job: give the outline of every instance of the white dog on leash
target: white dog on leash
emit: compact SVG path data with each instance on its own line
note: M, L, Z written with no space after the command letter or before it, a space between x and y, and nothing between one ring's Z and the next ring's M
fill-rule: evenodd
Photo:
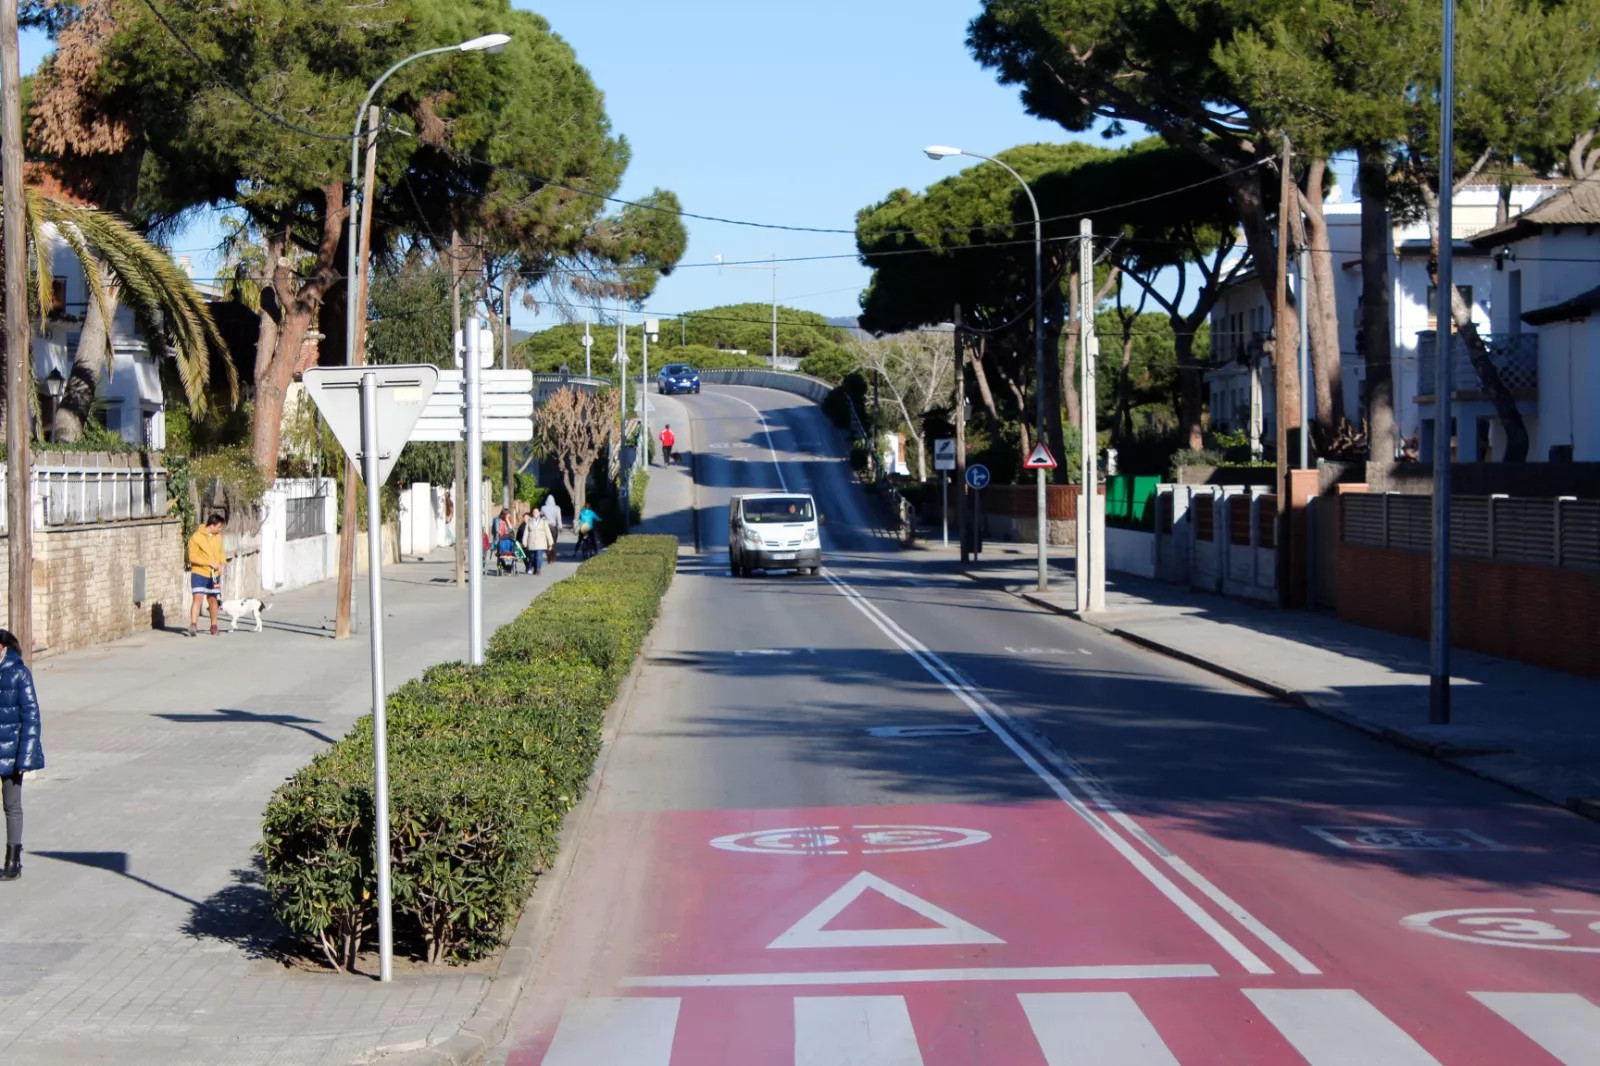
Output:
M256 633L262 631L261 615L270 609L271 605L257 598L223 600L220 604L220 610L230 618L230 631L237 631L237 624L240 619L249 616L253 619Z

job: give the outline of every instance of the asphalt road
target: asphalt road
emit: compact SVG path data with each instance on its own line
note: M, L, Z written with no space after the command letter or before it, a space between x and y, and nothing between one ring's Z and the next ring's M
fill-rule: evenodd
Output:
M716 388L676 401L694 459L693 507L702 551L683 562L637 691L609 743L593 814L581 837L541 972L496 1060L520 1066L1016 1066L1309 1064L1313 1066L1600 1066L1600 826L1454 771L905 557L872 532L871 505L850 480L838 436L813 404L767 390ZM735 490L810 491L826 515L824 575L735 578L726 569L726 501Z

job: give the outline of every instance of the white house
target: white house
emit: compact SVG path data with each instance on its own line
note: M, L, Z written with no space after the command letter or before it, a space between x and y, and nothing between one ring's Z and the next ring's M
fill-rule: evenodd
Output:
M136 330L134 314L120 302L110 330L112 356L101 376L96 397L97 412L106 427L136 447L158 450L165 447L166 428L159 360ZM53 372L63 380L69 377L90 297L86 278L76 258L52 227L46 227L50 246L54 301L47 315L45 332L33 336L34 372L41 392L40 409L46 419L53 416L47 385Z
M1600 177L1591 177L1554 194L1502 225L1477 235L1472 242L1482 253L1492 255L1493 326L1495 337L1518 338L1517 349L1531 353L1536 374L1531 382L1533 416L1524 415L1530 438L1530 461L1600 461Z
M1394 226L1394 250L1390 265L1392 382L1397 429L1402 440L1427 445L1432 433L1431 370L1424 374L1419 350L1434 328L1436 304L1428 272L1430 241L1425 220ZM1261 352L1271 328L1271 307L1254 277L1245 277L1228 288L1210 317L1213 361L1239 359L1207 374L1213 425L1231 429L1247 428L1249 412L1249 356ZM1361 331L1360 203L1339 200L1337 189L1324 208L1335 271L1335 297L1340 341L1345 419L1359 426L1366 410L1366 378ZM1465 239L1495 225L1499 193L1495 184L1470 185L1458 193L1454 207L1455 282L1473 308L1474 321L1484 333L1490 331L1494 265L1490 253L1467 243ZM1512 188L1511 210L1527 210L1563 186L1557 182L1528 182ZM1269 441L1274 435L1274 392L1270 359L1262 359L1263 437ZM1458 455L1464 462L1478 457L1478 446L1491 450L1492 442L1474 432L1458 437ZM1291 262L1291 291L1296 286ZM1506 352L1514 361L1519 352Z

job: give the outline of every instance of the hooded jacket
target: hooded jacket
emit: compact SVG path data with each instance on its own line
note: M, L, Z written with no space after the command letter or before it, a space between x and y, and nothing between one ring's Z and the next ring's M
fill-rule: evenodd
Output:
M19 772L29 772L42 769L45 763L41 742L40 711L31 671L14 652L7 650L0 662L0 776L11 776Z

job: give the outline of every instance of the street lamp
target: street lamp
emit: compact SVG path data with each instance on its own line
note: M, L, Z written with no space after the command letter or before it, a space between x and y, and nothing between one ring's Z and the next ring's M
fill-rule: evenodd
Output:
M945 145L930 145L923 150L929 158L937 161L949 157L963 155L994 163L1006 170L1023 187L1034 215L1034 279L1036 406L1036 436L1041 443L1046 437L1045 369L1042 246L1042 222L1038 206L1031 188L1016 170L998 158ZM1048 529L1046 471L1041 467L1037 472L1037 589L1042 592L1048 590Z
M357 113L351 140L351 177L348 218L346 365L355 365L358 279L362 265L359 254L360 216L358 168L362 129L367 113L380 87L402 66L424 57L446 53L481 51L495 54L504 50L511 37L497 33L478 37L455 45L424 50L396 62L371 85ZM389 814L386 804L379 804L375 813L375 846L378 871L379 965L381 982L392 981L392 893L389 869ZM349 604L353 596L355 502L353 469L347 465L345 519L340 544L337 632L348 634ZM377 776L381 793L386 771L386 739L380 734L375 737ZM380 689L381 674L375 656L374 689ZM383 693L374 691L374 711L379 707ZM468 358L475 358L476 345L469 350ZM376 569L371 580L377 580Z
M45 380L45 386L46 392L51 402L52 440L54 417L59 408L59 404L64 394L65 384L65 379L58 368L53 367Z

